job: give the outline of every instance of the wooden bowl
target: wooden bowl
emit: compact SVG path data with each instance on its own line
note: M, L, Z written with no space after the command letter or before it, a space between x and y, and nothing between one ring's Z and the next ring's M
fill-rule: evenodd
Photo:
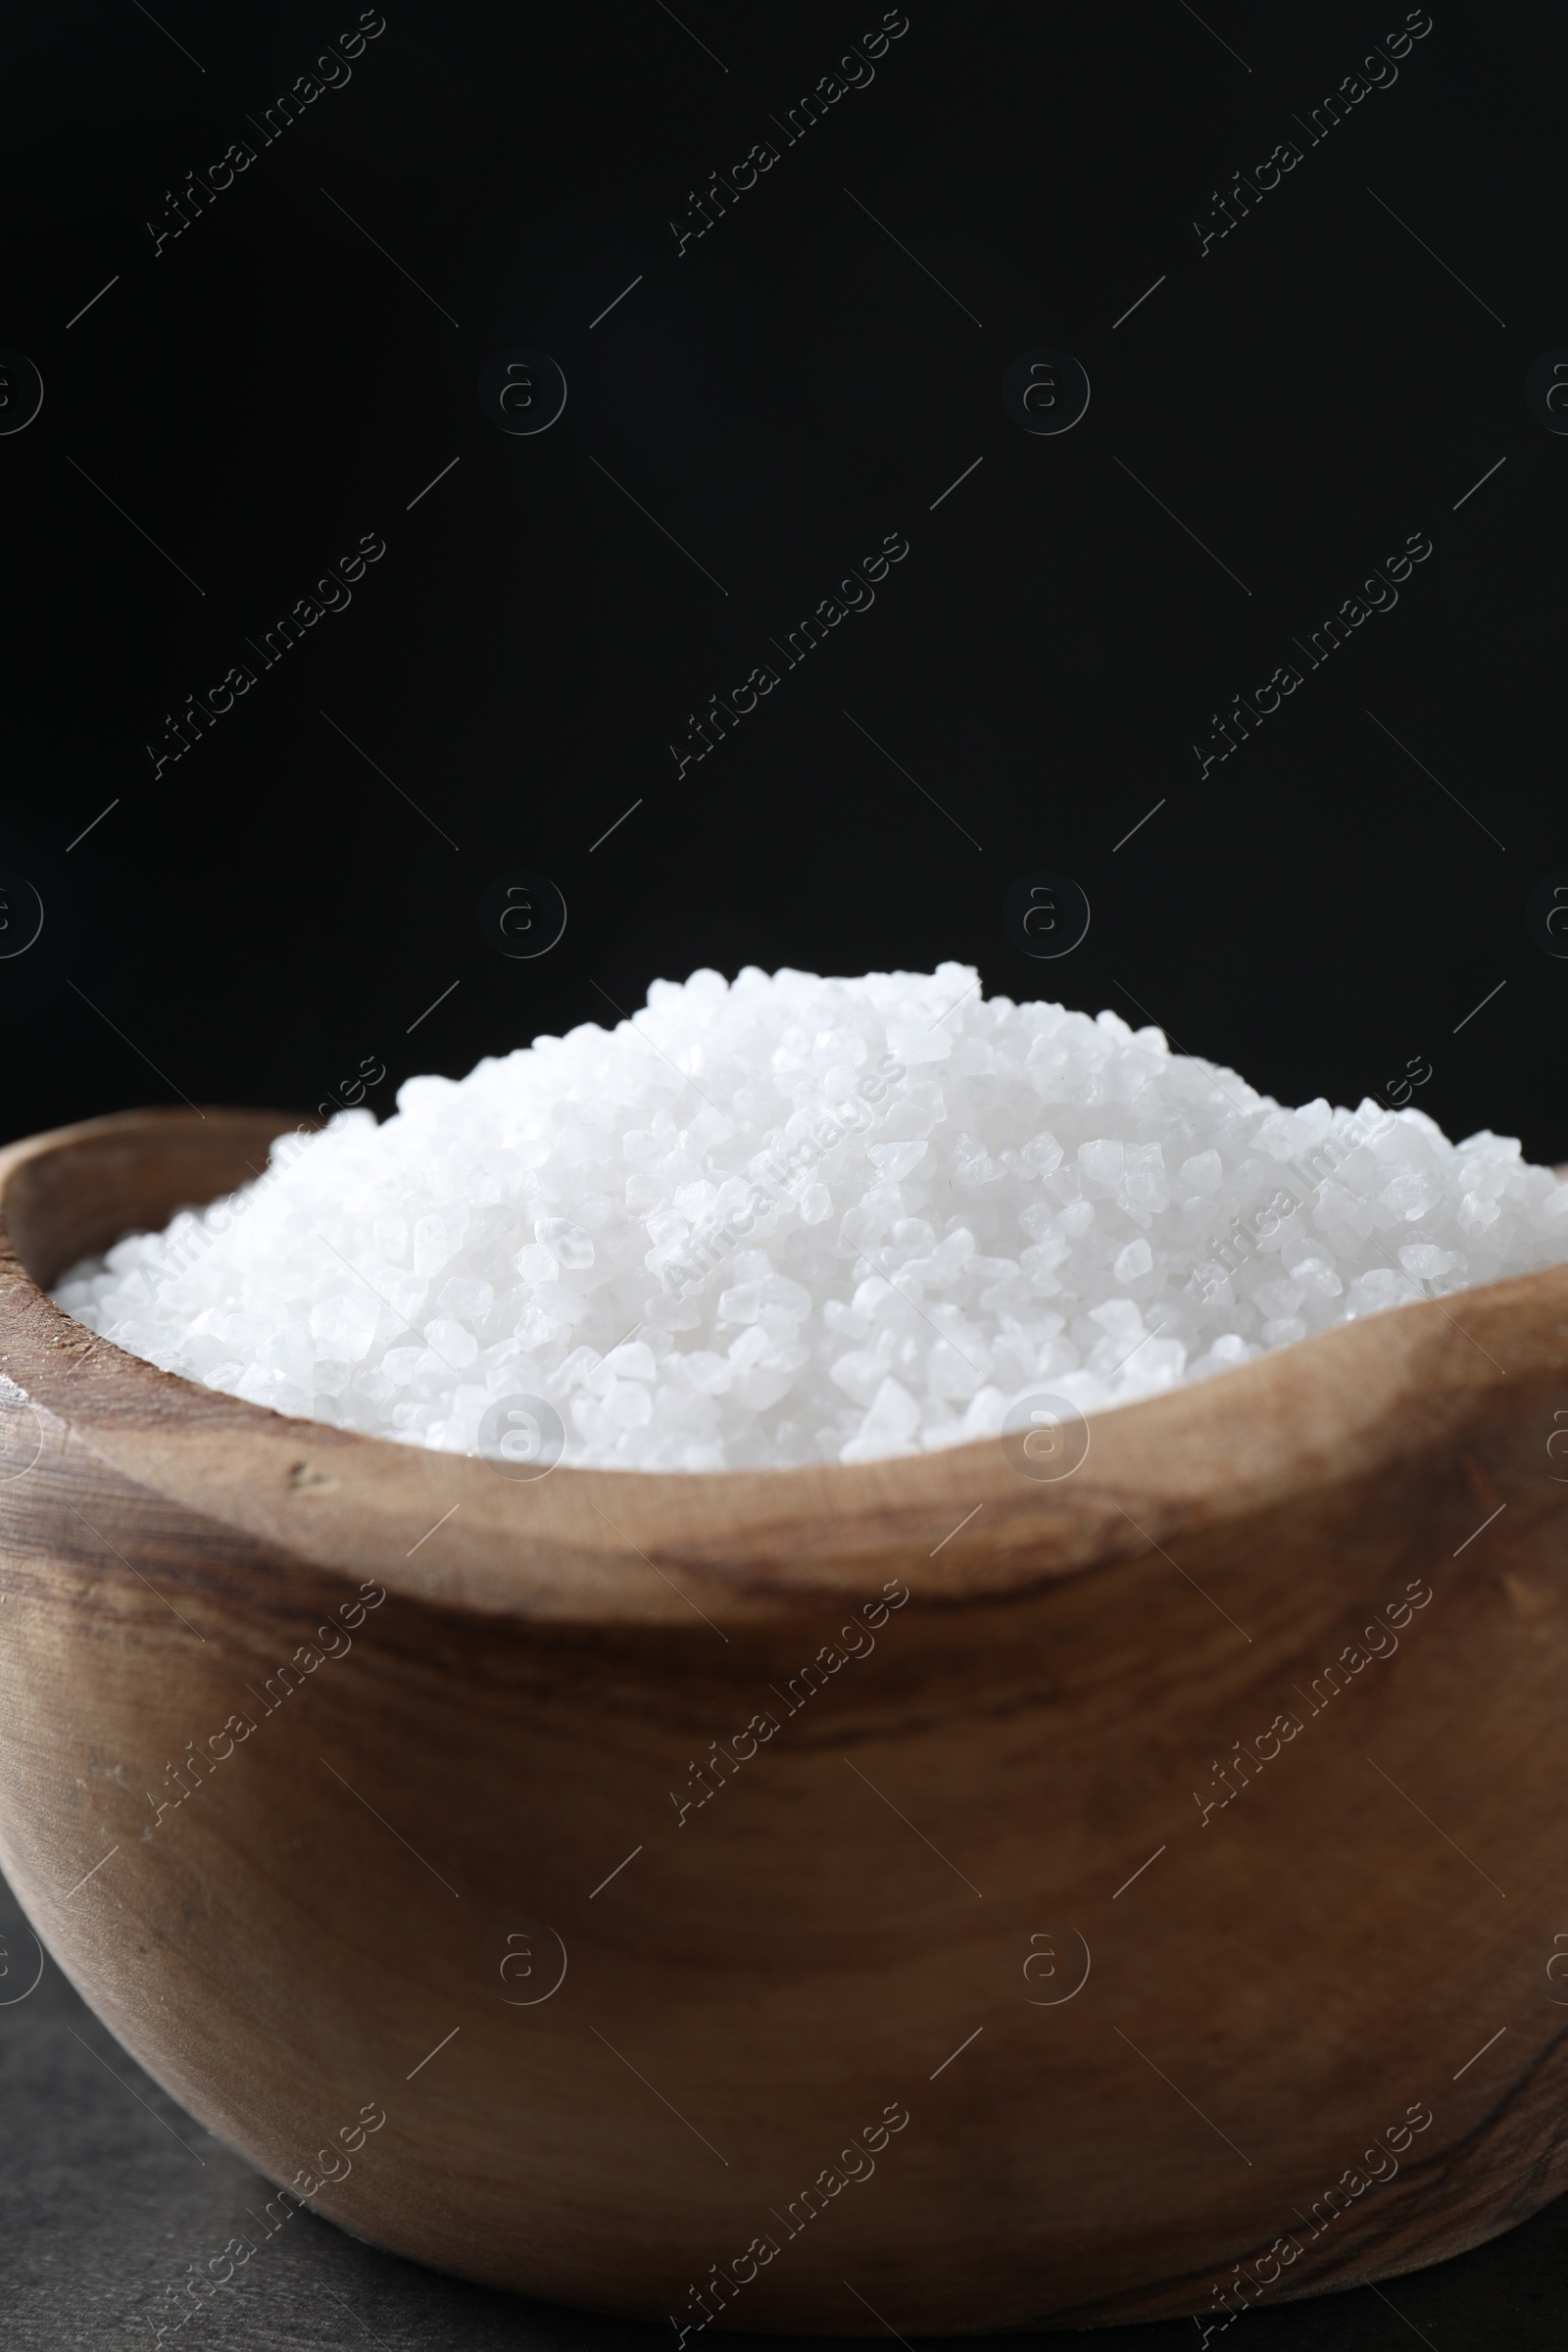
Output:
M220 1110L130 1113L18 1144L1 1155L0 1860L46 1943L109 2027L172 2093L253 2163L364 2238L478 2280L646 2320L841 2334L1068 2326L1239 2308L1429 2264L1514 2224L1566 2186L1568 1614L1568 1267L1355 1323L1214 1381L1099 1418L1074 1475L1037 1480L1006 1441L870 1465L702 1476L558 1471L521 1484L488 1464L294 1422L163 1373L91 1337L40 1292L75 1256L243 1182L284 1118Z

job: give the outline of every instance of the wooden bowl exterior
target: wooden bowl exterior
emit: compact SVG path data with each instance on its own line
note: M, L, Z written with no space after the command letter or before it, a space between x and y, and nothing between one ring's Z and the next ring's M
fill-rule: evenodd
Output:
M487 1464L294 1422L165 1374L83 1332L40 1292L75 1254L243 1182L283 1118L220 1111L132 1113L13 1146L0 1162L0 1860L44 1940L110 2029L191 2112L267 2173L365 2238L477 2280L678 2327L908 2334L1154 2318L1308 2293L1436 2261L1509 2226L1566 2187L1564 1886L1567 1465L1547 1449L1568 1421L1568 1267L1351 1325L1212 1382L1097 1419L1083 1468L1054 1485L1019 1475L998 1442L884 1464L704 1477L565 1471L515 1484Z

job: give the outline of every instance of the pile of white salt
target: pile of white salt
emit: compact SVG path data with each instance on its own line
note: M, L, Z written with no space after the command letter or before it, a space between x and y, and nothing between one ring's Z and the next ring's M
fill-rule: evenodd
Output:
M438 1448L474 1452L489 1408L519 1394L548 1399L562 1418L567 1463L689 1470L876 1458L993 1435L1017 1401L1047 1392L1088 1413L1215 1373L1333 1324L1568 1257L1568 1188L1490 1132L1455 1146L1419 1110L1283 1108L1226 1069L1170 1052L1159 1029L982 995L973 970L947 963L934 974L824 979L792 970L654 984L647 1007L610 1033L592 1024L480 1064L461 1083L430 1075L408 1081L388 1121L351 1109L318 1135L283 1138L259 1183L70 1272L56 1297L81 1322L157 1364L279 1411Z

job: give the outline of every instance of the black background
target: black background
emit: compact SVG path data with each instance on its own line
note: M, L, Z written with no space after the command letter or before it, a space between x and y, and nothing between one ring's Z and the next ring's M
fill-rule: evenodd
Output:
M359 12L106 1L8 11L0 97L7 253L0 338L42 371L42 412L0 445L6 670L0 866L42 894L42 936L0 965L8 1134L179 1097L313 1110L369 1059L396 1083L634 1005L652 976L752 961L846 972L967 959L994 991L1150 1018L1284 1100L1359 1101L1419 1056L1434 1068L1420 1102L1456 1136L1490 1125L1543 1160L1568 1158L1568 968L1531 942L1525 901L1568 857L1560 795L1561 483L1568 451L1525 407L1530 365L1568 340L1563 298L1560 103L1544 12L1448 11L1335 130L1311 146L1298 122L1405 21L1402 8L968 7L919 0L874 74L789 147L775 124L882 11L618 6L497 10L388 0L385 32L270 145L250 124ZM1558 2210L1496 2249L1395 2291L1436 2343L1527 2342ZM93 2158L104 2241L143 2230L141 2157L108 2158L68 2040L19 2033L0 2036L64 2168ZM910 544L876 595L684 776L668 747L891 532ZM1251 739L1202 776L1192 747L1415 531L1434 553ZM399 2343L514 2339L543 2323L384 2261L365 2306ZM487 883L515 868L553 877L570 908L560 946L532 962L495 954L475 918ZM1008 886L1041 867L1076 877L1095 914L1071 957L1032 963L1002 927ZM1000 397L1008 363L1041 346L1076 354L1093 384L1088 414L1061 438L1021 432ZM553 355L569 397L548 433L508 436L479 408L480 368L514 345ZM387 553L273 669L246 650L368 531ZM1277 2341L1405 2342L1411 2324L1367 2293L1249 2323ZM140 2326L120 2255L39 2341L115 2342ZM243 660L258 683L185 757L153 771L167 717ZM1303 160L1230 234L1200 250L1218 191L1293 138ZM681 252L691 194L767 138L778 164ZM155 254L172 194L241 137L257 161ZM24 2193L29 2327L72 2257ZM245 2342L364 2341L326 2302L321 2321L259 2311Z
M1560 487L1568 447L1530 417L1523 378L1564 328L1557 106L1537 19L1476 9L1446 17L1315 147L1298 124L1405 13L1353 7L1215 13L920 6L874 74L789 148L772 124L882 13L826 6L675 21L653 0L544 12L398 4L340 86L265 148L247 125L358 13L289 5L182 17L114 4L10 12L0 146L10 237L1 339L41 368L43 411L0 451L8 537L2 866L34 881L48 911L37 946L1 967L11 1132L176 1095L311 1109L369 1057L397 1084L636 1004L649 977L751 960L841 971L972 959L992 990L1152 1017L1284 1100L1359 1101L1419 1054L1436 1072L1421 1100L1455 1136L1492 1125L1543 1159L1568 1156L1568 1104L1549 1077L1565 1037L1568 972L1530 942L1524 901L1559 865ZM877 594L681 781L668 747L893 530L911 545ZM1416 530L1435 545L1399 594L1206 780L1192 747ZM1001 927L1007 885L1037 867L1075 875L1094 902L1089 939L1062 962L1030 962ZM484 944L474 913L486 882L519 867L555 878L571 917L550 956L511 963ZM1006 364L1040 345L1076 353L1094 387L1083 422L1059 439L1024 434L1001 404ZM504 435L479 410L479 368L516 344L557 358L569 398L547 434ZM388 545L342 611L265 671L245 649L368 530ZM244 659L258 685L155 781L166 717ZM1199 252L1215 192L1294 136L1303 160L1230 235ZM258 160L155 257L147 221L240 135ZM771 136L780 161L679 255L689 195Z

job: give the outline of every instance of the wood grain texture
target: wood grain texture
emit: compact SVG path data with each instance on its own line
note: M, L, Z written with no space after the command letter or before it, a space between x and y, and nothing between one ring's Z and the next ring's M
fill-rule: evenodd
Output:
M39 1290L74 1256L246 1180L282 1115L133 1113L13 1146L0 1159L0 1859L50 1950L137 2060L248 2159L366 2238L471 2278L611 2312L737 2328L905 2335L1212 2312L1226 2280L1275 2300L1427 2264L1507 2227L1567 2186L1568 1990L1546 1968L1568 1945L1564 1857L1567 1472L1568 1268L1362 1321L1199 1387L1098 1418L1083 1468L1055 1485L1021 1476L997 1442L878 1465L697 1476L565 1471L518 1485L487 1465L287 1420L162 1373L83 1332Z

